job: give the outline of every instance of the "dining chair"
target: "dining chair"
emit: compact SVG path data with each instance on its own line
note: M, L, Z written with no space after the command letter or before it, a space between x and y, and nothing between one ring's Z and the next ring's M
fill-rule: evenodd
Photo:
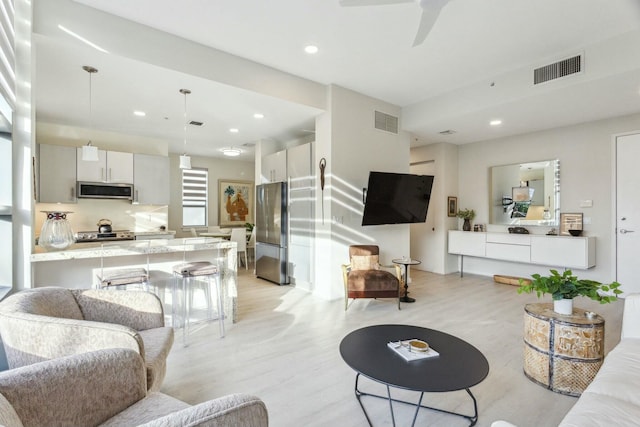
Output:
M237 243L237 251L238 263L241 259L241 254L244 254L245 269L248 269L247 251L247 247L246 232L244 228L240 227L238 228L232 228L231 234L230 241Z
M256 231L256 227L254 226L251 232L251 234L246 247L247 251L252 251L252 255L248 258L253 259L253 260L255 264L255 257Z
M193 227L190 228L190 233L192 237L198 237L198 234L195 228Z

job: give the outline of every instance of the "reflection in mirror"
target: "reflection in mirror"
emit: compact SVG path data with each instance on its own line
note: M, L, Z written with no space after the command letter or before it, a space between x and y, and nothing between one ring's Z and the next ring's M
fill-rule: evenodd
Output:
M490 224L513 225L535 225L554 226L558 225L560 195L559 190L559 160L551 160L500 166L490 167L491 177Z

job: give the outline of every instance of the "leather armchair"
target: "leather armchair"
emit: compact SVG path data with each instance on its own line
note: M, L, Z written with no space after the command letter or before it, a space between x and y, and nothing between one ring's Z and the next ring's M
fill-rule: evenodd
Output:
M129 349L109 349L75 355L37 363L19 368L0 372L0 424L7 427L54 426L100 426L104 427L125 426L166 427L171 426L228 427L268 427L267 409L261 399L245 394L228 395L193 406L159 392L146 392L145 364L138 353Z
M16 368L51 359L108 348L129 348L141 355L147 367L147 385L150 390L159 390L166 372L166 359L173 343L174 333L172 328L164 326L164 314L162 305L156 294L140 291L80 289L70 289L58 287L44 287L23 290L7 298L0 303L0 332L10 368Z
M345 311L348 309L348 298L394 298L398 299L398 309L400 309L400 285L402 278L401 268L397 265L387 266L379 264L379 247L376 245L351 245L349 248L350 264L342 265L343 277L345 289Z

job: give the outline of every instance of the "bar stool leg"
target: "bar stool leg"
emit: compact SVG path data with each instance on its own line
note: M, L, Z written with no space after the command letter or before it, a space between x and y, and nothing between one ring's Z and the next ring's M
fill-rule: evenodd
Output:
M224 307L223 302L222 287L219 273L215 275L215 281L217 290L218 322L219 322L220 336L221 338L225 336L224 315Z

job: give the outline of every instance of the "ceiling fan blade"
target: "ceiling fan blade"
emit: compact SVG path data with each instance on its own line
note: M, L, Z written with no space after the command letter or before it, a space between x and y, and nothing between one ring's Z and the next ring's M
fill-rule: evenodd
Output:
M422 44L428 35L439 16L440 13L443 7L447 4L448 0L430 0L421 0L420 4L423 9L419 26L412 46L414 47Z
M339 4L344 7L357 6L374 6L395 4L406 3L412 3L416 0L339 0Z

